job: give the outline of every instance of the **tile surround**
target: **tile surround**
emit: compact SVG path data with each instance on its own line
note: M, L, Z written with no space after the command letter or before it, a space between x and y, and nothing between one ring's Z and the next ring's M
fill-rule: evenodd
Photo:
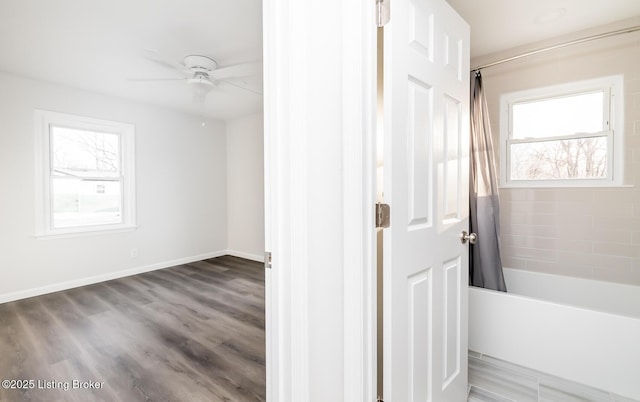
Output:
M499 98L502 93L622 73L625 79L625 183L630 187L618 188L577 188L551 189L501 188L501 235L503 265L507 267L630 284L640 285L640 192L640 75L636 67L640 64L640 32L607 39L606 43L597 41L527 58L486 69L483 74L494 139L494 149L498 151L499 123ZM640 16L599 28L600 32L639 24ZM490 60L475 60L471 63L481 64ZM497 59L503 55L491 55Z

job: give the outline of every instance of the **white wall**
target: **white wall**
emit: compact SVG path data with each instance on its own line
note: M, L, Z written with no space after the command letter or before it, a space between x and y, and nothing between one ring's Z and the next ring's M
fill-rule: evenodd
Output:
M264 225L264 151L263 118L262 114L256 114L228 121L226 126L227 138L227 200L228 252L233 255L261 261L265 250Z
M227 245L226 142L224 122L209 121L202 127L202 120L175 112L61 86L0 74L0 276L0 302L146 270L168 266L181 262L223 254ZM47 240L34 238L35 185L34 180L34 108L131 123L136 125L137 230L124 233ZM131 257L132 248L139 250L136 258Z

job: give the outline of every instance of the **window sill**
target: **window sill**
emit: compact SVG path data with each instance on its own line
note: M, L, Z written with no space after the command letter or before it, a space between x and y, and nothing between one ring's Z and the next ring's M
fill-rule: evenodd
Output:
M569 184L564 183L562 184L535 184L527 183L525 184L503 184L498 186L499 189L554 189L558 190L567 189L587 189L591 188L595 189L606 188L634 188L635 186L631 184L613 184L609 183L605 184L587 184L583 183Z
M119 225L116 227L108 228L76 228L73 230L58 231L46 233L37 233L34 237L39 240L48 240L81 237L103 235L107 235L137 231L138 225Z

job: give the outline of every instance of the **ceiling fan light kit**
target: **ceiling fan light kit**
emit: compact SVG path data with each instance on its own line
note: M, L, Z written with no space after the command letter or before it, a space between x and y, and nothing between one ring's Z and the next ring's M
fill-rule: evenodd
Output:
M196 72L192 78L187 78L187 83L192 84L211 86L211 87L215 86L215 82L210 79L206 74L200 72Z

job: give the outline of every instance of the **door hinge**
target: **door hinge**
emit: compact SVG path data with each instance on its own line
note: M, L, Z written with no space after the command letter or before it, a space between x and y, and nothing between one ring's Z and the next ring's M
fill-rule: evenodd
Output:
M376 220L376 228L386 228L390 227L390 206L387 204L377 203L375 208Z
M377 402L383 402L385 401L381 398L383 397L378 397L377 400Z
M264 263L265 269L271 269L272 267L272 256L271 252L265 251L264 258Z
M376 0L376 24L379 29L389 22L390 18L389 0L385 1L386 0Z

